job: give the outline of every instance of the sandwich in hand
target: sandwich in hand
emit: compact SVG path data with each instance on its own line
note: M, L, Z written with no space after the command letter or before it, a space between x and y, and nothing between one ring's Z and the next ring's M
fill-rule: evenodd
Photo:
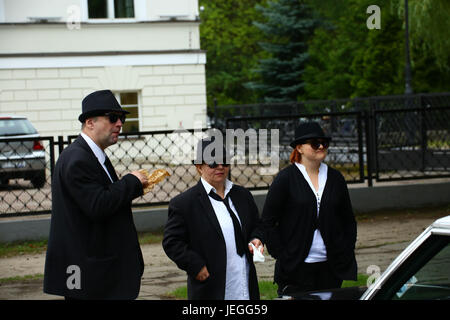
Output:
M170 174L164 169L157 169L150 173L145 169L141 169L140 172L147 176L148 182L148 186L143 190L145 194L152 190L155 185L165 179L166 176L170 176Z

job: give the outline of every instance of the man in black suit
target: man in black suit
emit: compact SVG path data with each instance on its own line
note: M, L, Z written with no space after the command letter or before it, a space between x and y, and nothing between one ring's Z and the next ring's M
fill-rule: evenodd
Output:
M187 272L188 299L226 300L231 299L259 299L259 292L257 278L252 256L253 251L248 245L249 240L261 251L263 236L260 228L260 221L257 207L250 192L244 188L234 184L227 179L230 165L219 155L216 159L202 157L202 153L208 148L212 150L211 157L215 158L216 152L223 148L220 144L211 149L214 139L200 141L197 150L196 166L201 178L197 185L182 193L171 200L169 204L168 220L164 232L163 247L168 257L174 261L179 268Z
M116 143L127 112L121 107L110 90L92 92L82 102L82 114L78 117L82 125L82 132L75 141L62 152L56 164L52 179L52 213L45 267L44 282L44 292L74 299L134 299L138 296L144 265L131 210L131 201L143 194L143 189L148 183L146 176L137 171L131 172L119 180L109 160L104 153L105 148Z

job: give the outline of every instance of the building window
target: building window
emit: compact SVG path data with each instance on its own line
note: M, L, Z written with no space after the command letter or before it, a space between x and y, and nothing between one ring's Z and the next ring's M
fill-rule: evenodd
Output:
M88 0L88 15L89 19L114 19L133 18L135 17L134 8L134 0Z
M90 19L92 19L107 18L108 16L107 4L107 0L88 0L88 15Z
M134 5L133 0L114 0L114 6L115 18L134 18Z
M139 132L139 115L138 96L138 92L119 92L121 93L116 93L116 97L119 102L124 110L131 112L127 116L126 121L122 128L122 133L128 133Z

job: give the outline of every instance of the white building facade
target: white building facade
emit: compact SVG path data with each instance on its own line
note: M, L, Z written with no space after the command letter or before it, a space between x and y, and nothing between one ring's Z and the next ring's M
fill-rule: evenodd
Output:
M119 101L130 113L123 132L166 130L185 128L204 127L206 123L206 92L205 75L206 53L200 49L198 7L198 0L0 0L0 114L26 115L43 136L72 135L80 131L78 116L81 112L81 99L95 90L111 89Z

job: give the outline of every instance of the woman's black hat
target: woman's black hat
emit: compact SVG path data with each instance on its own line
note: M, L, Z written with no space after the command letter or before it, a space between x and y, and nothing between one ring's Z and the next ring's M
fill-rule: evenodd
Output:
M78 118L80 122L84 122L87 118L95 116L102 115L109 112L119 112L125 114L130 113L122 108L110 90L100 90L92 93L85 97L82 102L82 113Z
M309 139L316 138L327 139L329 142L331 139L331 137L326 135L325 134L323 130L317 122L307 122L299 125L295 130L295 137L294 139L290 144L291 147L294 148L299 144L301 144L305 142L305 141Z
M223 143L219 139L215 140L215 136L212 136L198 141L197 146L195 159L193 160L193 164L204 164L202 163L210 164L214 163L221 164L229 164L231 156L227 151Z

